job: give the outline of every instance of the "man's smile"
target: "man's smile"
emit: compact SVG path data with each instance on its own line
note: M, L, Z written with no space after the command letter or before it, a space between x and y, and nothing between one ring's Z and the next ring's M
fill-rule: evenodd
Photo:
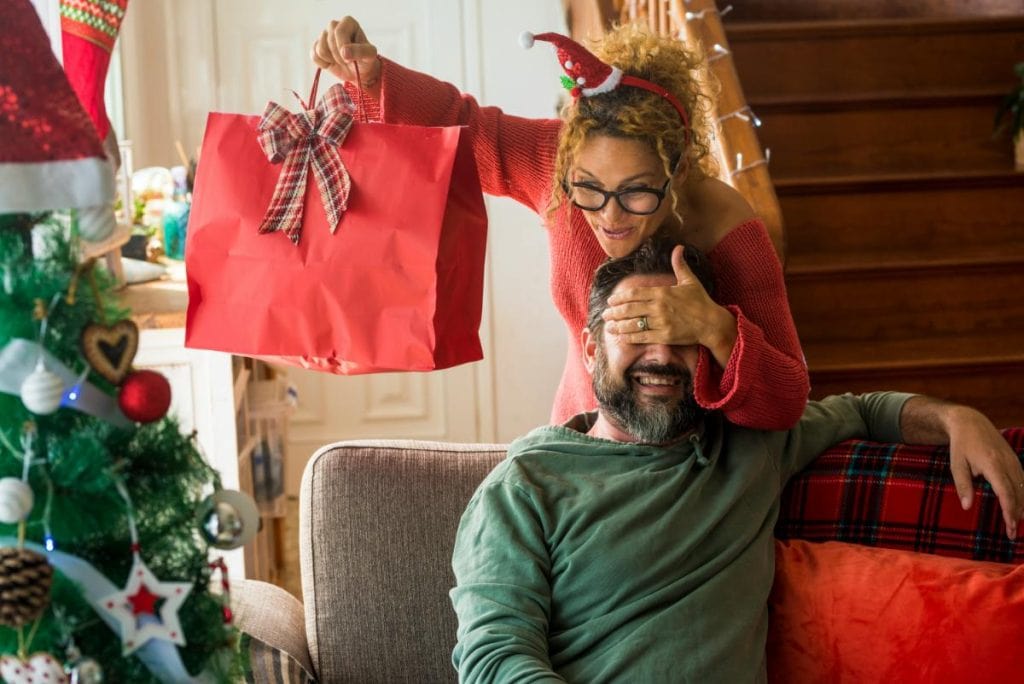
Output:
M676 386L680 384L681 378L677 376L654 375L645 373L637 373L632 376L634 381L642 385L649 386Z

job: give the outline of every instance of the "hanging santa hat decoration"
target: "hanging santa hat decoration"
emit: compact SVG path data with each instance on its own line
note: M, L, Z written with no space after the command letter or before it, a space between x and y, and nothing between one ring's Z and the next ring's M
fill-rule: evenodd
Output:
M114 194L114 175L94 126L68 81L50 46L50 41L31 2L27 0L3 0L0 5L0 72L3 76L0 85L0 213L33 212L58 209L112 205Z
M609 92L623 85L643 89L659 95L672 105L681 118L684 128L689 132L690 127L688 114L677 98L664 88L647 80L624 73L618 68L603 62L580 44L568 37L557 33L549 32L537 34L523 32L520 36L520 43L525 50L531 48L535 41L549 42L555 46L559 62L565 73L562 79L562 83L574 98L593 96Z

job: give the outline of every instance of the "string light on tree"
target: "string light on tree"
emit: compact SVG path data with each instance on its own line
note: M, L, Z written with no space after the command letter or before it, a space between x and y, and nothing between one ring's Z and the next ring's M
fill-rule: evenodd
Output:
M83 383L85 383L89 370L88 365L80 374L72 385L66 391L62 399L61 405L65 407L74 407L82 395Z

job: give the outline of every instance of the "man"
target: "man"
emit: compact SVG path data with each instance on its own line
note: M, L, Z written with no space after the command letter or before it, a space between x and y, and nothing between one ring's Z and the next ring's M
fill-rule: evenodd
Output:
M654 240L629 256L606 263L595 273L583 346L599 405L598 413L579 416L566 425L540 428L511 444L508 457L483 482L467 508L458 531L453 561L457 584L450 594L460 622L453 659L463 682L764 682L768 597L774 575L773 536L781 492L786 480L832 444L850 438L937 444L950 441L955 475L961 492L969 491L971 474L985 474L999 495L1012 536L1024 505L1024 474L1012 450L987 420L974 410L893 392L831 398L809 404L799 424L789 432L762 432L736 427L703 410L693 400L691 382L698 358L697 348L631 343L608 330L601 317L610 295L630 289L701 281L709 291L711 283L703 260L692 251Z

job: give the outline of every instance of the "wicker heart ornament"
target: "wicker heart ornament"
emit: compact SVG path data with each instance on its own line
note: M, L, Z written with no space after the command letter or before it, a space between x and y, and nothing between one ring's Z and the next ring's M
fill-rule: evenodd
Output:
M121 383L129 371L138 348L139 340L139 330L134 322L126 319L109 326L96 323L88 325L82 330L81 341L82 353L92 368L100 375L116 385Z

